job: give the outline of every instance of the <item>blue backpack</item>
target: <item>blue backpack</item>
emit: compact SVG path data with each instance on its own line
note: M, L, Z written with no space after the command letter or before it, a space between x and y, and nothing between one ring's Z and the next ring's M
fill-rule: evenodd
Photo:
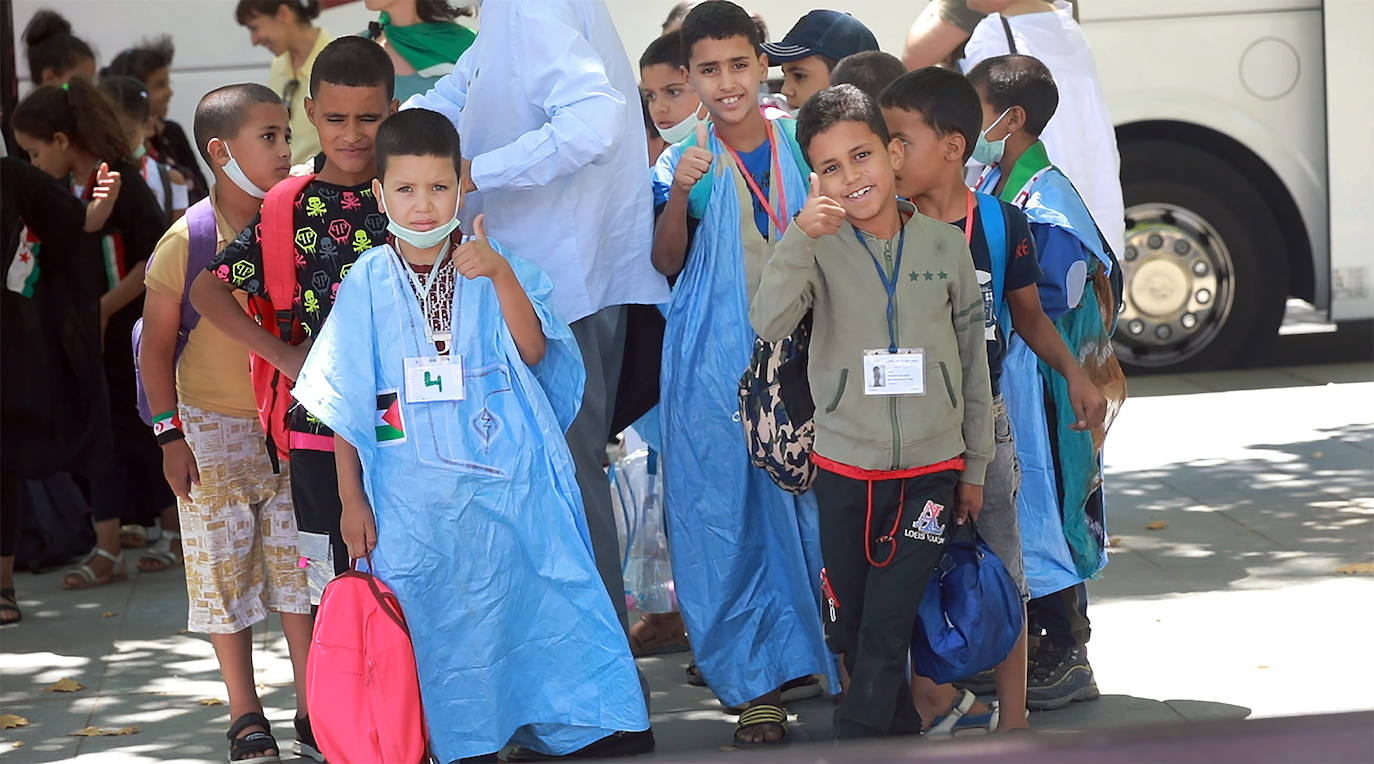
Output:
M940 685L967 677L994 666L1004 660L1021 635L1024 617L1023 604L1018 589L999 559L984 542L970 522L950 536L941 559L918 606L918 619L911 652L915 672Z

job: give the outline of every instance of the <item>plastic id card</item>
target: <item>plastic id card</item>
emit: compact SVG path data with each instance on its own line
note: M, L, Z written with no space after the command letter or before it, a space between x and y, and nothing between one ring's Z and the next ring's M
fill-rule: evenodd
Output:
M920 348L900 348L893 352L887 349L865 350L863 358L864 394L871 396L925 395L924 350Z
M463 368L461 356L447 356L445 357L408 357L404 359L405 389L405 398L408 403L420 403L463 400L465 396Z

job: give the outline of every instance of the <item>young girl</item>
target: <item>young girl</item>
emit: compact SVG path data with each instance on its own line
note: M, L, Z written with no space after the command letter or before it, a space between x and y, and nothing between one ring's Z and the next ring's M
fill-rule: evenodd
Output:
M4 257L5 288L0 291L0 307L7 336L0 371L0 421L7 437L0 453L0 626L19 622L22 617L14 588L13 572L18 542L20 512L26 501L25 479L41 479L61 470L86 479L98 473L110 450L108 405L101 371L98 303L103 287L98 273L84 265L96 260L93 241L81 232L85 209L64 187L29 162L0 157L0 247ZM95 206L111 204L108 198Z
M153 40L145 40L139 46L122 51L101 73L102 77L115 75L132 77L142 82L148 93L152 129L145 140L146 152L156 160L172 167L182 174L188 185L188 203L195 203L208 194L208 186L197 162L196 153L180 125L167 119L169 104L174 92L170 84L170 68L175 50L170 37L164 36Z
M416 108L398 113L381 125L376 140L378 175L371 190L389 218L389 244L371 249L358 260L340 287L330 318L316 339L293 392L300 404L335 431L343 534L350 558L369 556L369 567L396 592L410 627L433 752L440 762L495 753L510 741L554 756L580 751L597 758L652 749L651 735L621 734L647 730L645 703L625 637L595 566L572 462L563 435L581 400L584 373L572 331L547 308L552 282L533 265L497 252L484 237L481 215L474 222L475 238L457 231L459 140L450 121L436 113Z
M87 202L95 198L100 172L110 169L120 174L120 190L106 221L87 213L88 231L97 222L104 262L91 263L98 270L103 263L106 290L99 302L105 376L110 400L110 423L114 438L110 470L91 482L98 545L87 560L64 576L63 587L76 589L106 584L126 577L119 537L120 516L138 516L172 506L172 495L162 475L162 455L149 428L140 420L137 408L130 332L141 314L145 262L166 227L163 213L129 157L129 147L112 104L85 78L75 78L62 86L40 86L15 108L12 122L17 140L36 166L67 184L77 197Z
M89 80L94 79L96 68L94 53L87 43L72 35L72 27L66 19L54 11L47 9L39 9L24 28L23 39L25 44L30 75L34 85L60 84L75 76L82 76Z
M111 75L102 78L98 86L116 108L125 134L129 136L131 155L142 176L166 214L168 225L180 217L188 206L188 188L185 177L177 170L162 162L153 159L146 151L146 141L150 131L151 116L149 94L141 81L127 76Z
M365 36L378 42L389 55L395 67L395 97L403 102L413 95L427 92L443 76L453 70L454 64L475 40L476 32L455 22L456 17L471 15L471 9L453 6L445 0L366 0L365 5L369 10L381 12L378 21L370 23Z
M292 162L297 165L313 161L322 150L317 132L306 113L304 103L309 94L309 85L316 56L334 39L329 33L313 24L321 9L320 0L239 0L235 9L236 22L250 31L252 45L267 48L273 56L266 85L281 96L287 107L292 137Z

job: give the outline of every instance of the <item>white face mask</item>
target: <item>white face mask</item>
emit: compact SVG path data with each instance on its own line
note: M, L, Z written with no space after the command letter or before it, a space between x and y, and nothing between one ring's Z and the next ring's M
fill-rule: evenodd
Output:
M244 192L257 199L263 199L267 192L260 188L249 179L231 153L227 141L217 138L213 138L210 140L221 140L229 157L228 163L222 168L229 179Z
M661 137L670 144L678 144L693 135L697 125L703 121L703 117L699 116L699 112L703 109L699 108L692 111L688 116L678 123L668 128L658 128Z
M452 217L445 223L427 231L416 231L403 226L388 216L387 230L397 238L418 249L427 249L434 246L447 239L454 230L459 227L460 223L457 215L462 199L460 195ZM382 197L383 206L389 210L390 206L386 201L384 191Z

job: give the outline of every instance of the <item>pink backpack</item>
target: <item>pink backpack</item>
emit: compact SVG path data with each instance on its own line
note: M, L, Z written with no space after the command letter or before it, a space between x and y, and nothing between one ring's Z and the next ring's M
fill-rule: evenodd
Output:
M354 569L340 574L326 586L317 614L307 666L308 707L313 732L327 760L336 764L358 762L419 763L429 758L416 663L408 629L396 595L372 574Z

